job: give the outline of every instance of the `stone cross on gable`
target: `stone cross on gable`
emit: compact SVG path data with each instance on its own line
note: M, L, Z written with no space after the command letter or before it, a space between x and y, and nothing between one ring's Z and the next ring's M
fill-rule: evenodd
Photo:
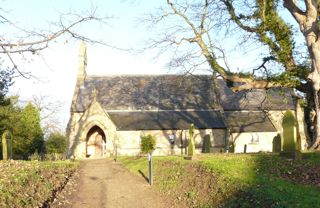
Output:
M97 101L97 98L98 92L95 87L92 89L92 101L95 102Z

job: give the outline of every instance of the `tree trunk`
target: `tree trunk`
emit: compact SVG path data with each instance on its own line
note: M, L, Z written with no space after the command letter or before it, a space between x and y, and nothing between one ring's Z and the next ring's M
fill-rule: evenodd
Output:
M308 79L312 81L313 91L314 107L315 115L314 128L315 132L313 141L314 141L311 147L311 149L316 149L320 147L320 107L319 102L320 82L320 42L314 40L314 37L310 35L306 37L308 48L312 62L312 67L313 71L308 75Z
M311 149L319 149L320 147L320 112L319 99L318 95L319 91L315 90L314 91L314 101L315 105L314 106L315 113L314 126L315 130L314 137L313 141L314 141L311 147Z
M314 110L315 114L314 125L314 134L313 143L310 149L315 149L320 148L320 108L319 103L320 81L320 42L318 41L319 35L319 29L317 19L317 8L314 8L310 3L305 21L302 21L300 25L301 26L301 30L304 34L312 63L312 72L308 75L308 79L311 81L313 88L313 92Z

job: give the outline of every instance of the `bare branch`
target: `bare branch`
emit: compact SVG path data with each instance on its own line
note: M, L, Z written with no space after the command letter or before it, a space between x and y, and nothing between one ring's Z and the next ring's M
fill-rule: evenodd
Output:
M286 9L288 9L288 10L300 25L301 25L302 23L303 25L306 20L306 13L301 10L296 4L293 0L284 0L284 2L283 4Z
M56 39L65 33L68 33L75 37L79 38L82 36L76 36L76 34L71 32L71 29L75 26L83 22L89 21L92 20L98 20L96 17L92 16L87 16L89 17L84 17L77 21L71 24L68 27L64 27L60 30L51 34L49 34L44 38L39 40L26 42L8 43L10 42L4 43L0 43L0 45L3 49L7 47L12 48L14 47L19 48L23 48L21 49L17 49L12 51L13 52L22 52L29 51L33 52L36 50L42 50L48 47L48 43L53 40ZM2 50L0 53L10 53L11 51L9 50ZM43 46L38 46L42 44L46 44ZM36 48L33 47L35 46Z
M200 30L203 35L205 32L204 26L206 18L207 18L208 13L208 9L209 3L208 5L208 0L205 0L205 4L201 20L200 26Z
M174 14L176 14L183 18L188 25L190 26L194 33L195 34L199 34L196 27L195 26L183 12L178 11L174 4L170 1L172 0L167 0L167 2L170 6L171 8L174 12Z
M19 73L19 75L27 79L31 78L30 77L30 74L24 73L19 70L17 65L15 63L9 52L6 52L6 50L3 46L2 48L3 50L9 59L13 66L13 69Z
M252 27L244 25L241 21L241 17L238 17L235 12L235 9L232 4L230 0L222 0L222 1L226 6L230 15L232 20L242 29L248 32L257 32L257 28Z

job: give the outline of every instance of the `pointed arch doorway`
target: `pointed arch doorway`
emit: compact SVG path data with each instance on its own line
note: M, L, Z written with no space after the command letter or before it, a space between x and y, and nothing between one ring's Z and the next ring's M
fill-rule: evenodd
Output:
M86 157L89 158L100 158L104 156L104 154L106 147L106 137L103 131L99 126L95 125L88 131L86 138Z

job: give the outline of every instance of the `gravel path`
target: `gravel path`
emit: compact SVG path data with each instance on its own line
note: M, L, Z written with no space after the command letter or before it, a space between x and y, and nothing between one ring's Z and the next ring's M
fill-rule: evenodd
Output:
M53 203L51 207L93 208L97 207L120 208L144 208L142 207L154 208L169 207L166 203L164 199L160 197L158 193L141 177L135 176L127 170L119 163L114 162L109 159L99 159L95 160L87 160L81 161L79 170L61 193L57 196L57 200Z

